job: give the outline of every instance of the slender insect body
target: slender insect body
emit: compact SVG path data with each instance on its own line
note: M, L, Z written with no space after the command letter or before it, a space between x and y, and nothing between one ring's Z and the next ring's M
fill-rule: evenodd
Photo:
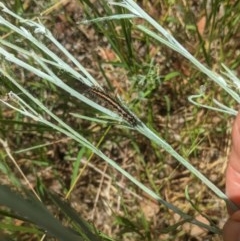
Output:
M135 127L138 123L138 121L136 117L125 108L122 104L117 101L112 97L108 94L100 89L96 87L92 87L88 89L86 93L90 96L96 98L100 105L102 105L107 108L111 109L117 113L125 120L130 124Z

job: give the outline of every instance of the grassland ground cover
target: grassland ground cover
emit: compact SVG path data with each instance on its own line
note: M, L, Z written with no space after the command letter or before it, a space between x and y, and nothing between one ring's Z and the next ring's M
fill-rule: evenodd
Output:
M106 115L80 101L52 82L14 64L2 57L1 69L5 69L9 73L28 91L66 124L75 130L140 182L169 203L196 220L211 228L204 228L161 204L97 155L93 155L88 146L81 145L73 138L64 134L66 127L61 131L55 129L43 122L27 117L3 104L1 105L0 150L0 175L1 183L22 190L32 186L46 207L61 223L78 231L78 227L71 219L77 220L76 216L60 200L65 199L91 228L94 240L221 240L221 229L227 217L225 202L215 194L209 188L165 150L120 118L106 119ZM230 144L230 133L233 116L194 105L188 101L188 96L200 93L204 87L204 97L197 100L200 104L214 106L213 98L237 110L237 102L180 54L157 41L135 26L144 25L150 29L154 29L141 18L85 22L83 21L109 16L115 14L128 14L127 10L118 6L109 5L107 1L67 1L16 1L1 1L13 12L25 19L30 19L43 24L53 35L82 65L93 77L99 85L95 92L106 93L114 103L110 104L110 111L115 112L114 105L118 104L129 109L151 130L169 143L171 147L215 185L224 192L225 177L224 176ZM199 61L212 71L220 74L223 70L222 62L239 77L239 33L240 1L136 1L142 9L158 22ZM53 76L57 76L65 84L104 107L109 108L105 99L93 95L70 73L53 64L45 53L5 26L0 25L2 40L17 44L19 48L38 53L39 61L35 55L29 56L0 43L0 47L13 51L16 56ZM1 208L1 231L18 240L40 240L44 235L44 224L34 225L23 218ZM47 121L57 123L56 119L46 114L36 103L32 103L6 76L0 75L2 99L18 107L17 96L23 100L39 114L36 118L44 117ZM78 71L71 60L64 55L50 40L40 36L39 40L74 70ZM23 22L1 11L1 15L15 26L20 26ZM10 91L17 95L13 98L6 95ZM53 74L44 66L50 63ZM44 240L56 240L47 236ZM25 202L18 196L20 204ZM89 234L85 228L85 235L89 238Z

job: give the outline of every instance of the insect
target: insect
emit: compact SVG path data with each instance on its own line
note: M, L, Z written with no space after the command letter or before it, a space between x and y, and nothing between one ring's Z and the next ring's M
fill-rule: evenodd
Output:
M138 119L130 112L119 102L116 100L111 96L104 91L99 88L95 87L91 87L87 89L87 93L94 97L99 101L101 105L110 109L111 109L117 113L125 120L134 127L135 126L139 123Z

